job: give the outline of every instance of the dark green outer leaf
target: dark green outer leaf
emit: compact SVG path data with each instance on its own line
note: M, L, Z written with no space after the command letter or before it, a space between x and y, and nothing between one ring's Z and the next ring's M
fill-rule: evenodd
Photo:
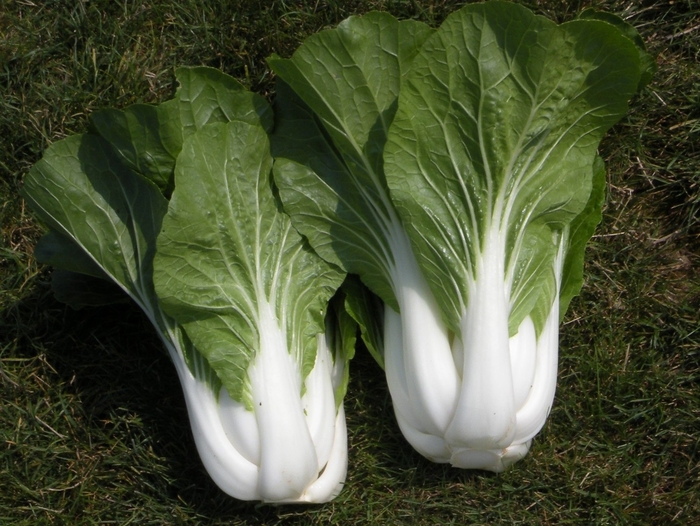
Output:
M343 402L349 382L349 361L355 356L358 328L358 324L348 311L344 287L341 287L331 299L328 308L325 321L327 343L333 357L336 371L341 370L342 376L335 390L335 398L337 407Z
M607 129L626 112L627 102L636 89L640 73L636 47L611 25L595 21L575 21L559 26L515 4L494 2L470 5L452 15L423 46L401 90L398 109L385 150L385 169L392 197L448 325L458 333L459 319L468 300L469 279L477 279L474 264L489 232L498 228L506 238L506 267L517 279L512 290L531 290L530 285L520 286L517 280L530 280L532 276L516 268L543 269L553 280L552 264L519 262L516 247L532 245L532 237L543 239L542 224L548 225L554 236L585 208L591 189L591 173L598 143ZM519 325L521 319L511 320L511 327ZM517 309L518 317L525 316L525 309ZM556 252L548 249L550 262ZM540 299L551 306L551 298Z
M349 275L341 288L345 293L345 309L358 325L361 332L362 339L370 353L382 368L384 367L384 355L383 329L384 306L382 301L365 286L361 282L357 276Z
M654 59L647 51L646 45L637 30L631 25L616 15L608 12L599 11L594 8L588 8L581 12L579 16L580 19L600 20L611 24L620 30L620 32L632 41L638 49L641 74L638 90L644 88L651 80L657 69L656 63Z
M91 115L91 124L95 131L110 143L120 155L126 166L148 178L164 191L171 191L172 177L176 158L182 146L182 128L180 123L178 102L174 100L155 106L138 104L131 106L123 111L112 109L104 109Z
M379 192L386 187L374 189L374 185L384 185L382 179L376 179L371 172L381 173L382 151L387 129L393 116L401 78L407 70L420 45L432 31L427 25L414 21L398 21L387 13L373 12L361 17L351 17L342 22L337 29L323 31L308 38L289 60L271 57L268 62L277 75L289 85L318 116L335 146L352 169L355 164L358 172L355 176L362 179L372 192Z
M91 307L127 303L131 301L121 288L111 281L79 273L56 269L51 276L51 287L56 299L68 305L77 310L86 307Z
M272 125L272 113L268 104L260 97L247 91L233 78L211 68L179 68L176 74L181 84L175 99L156 106L137 104L123 110L107 109L96 112L91 119L91 128L95 133L72 137L53 146L37 165L35 177L27 179L27 190L38 195L42 178L46 176L49 186L54 185L52 207L80 208L80 201L85 196L78 196L75 204L71 205L71 192L58 189L67 181L75 180L73 186L91 185L90 178L97 186L104 185L102 172L132 172L124 181L136 180L134 172L152 181L168 196L172 188L172 174L177 156L181 150L183 137L182 119L188 123L189 133L210 120L237 119L260 124L270 129ZM55 221L50 219L46 222L58 231L46 233L36 248L37 257L43 262L59 268L102 278L107 277L101 267L110 263L84 251L84 245L75 241L71 232L72 224L57 225ZM86 215L76 224L99 220L108 225L110 214L97 206L97 215L84 208ZM139 214L148 214L148 207L138 200L138 195L130 196L128 184L124 189L123 204L134 198L133 206L140 207ZM110 229L117 233L121 231L108 226L101 236L107 240L110 236ZM161 201L153 213L164 213ZM83 156L71 164L66 158ZM110 258L109 252L103 251L98 256ZM43 189L44 200L49 189ZM196 122L193 116L200 116ZM90 174L84 171L88 166ZM126 206L118 206L119 211Z
M71 238L52 230L50 230L40 238L34 250L34 254L38 261L66 271L83 274L100 279L110 279L100 265L89 255Z
M421 44L432 31L428 26L414 21L399 22L388 14L375 12L361 17L351 17L332 30L325 31L308 38L291 59L270 58L268 62L279 78L293 90L296 97L282 84L278 90L276 125L272 148L276 158L275 177L286 211L291 215L295 225L310 241L319 254L350 272L359 273L367 285L397 309L388 269L393 264L389 242L390 230L398 222L388 195L382 167L382 153L388 127L394 115L400 82Z
M91 116L91 128L110 143L127 167L151 180L168 196L172 191L172 178L176 158L182 147L184 138L209 122L227 122L234 119L261 125L269 132L273 124L272 110L263 98L246 90L238 81L218 70L206 67L183 68L176 70L176 75L179 85L175 98L156 106L136 104L123 110L105 109L97 112Z
M564 261L560 297L560 319L563 320L571 300L580 292L584 279L584 262L585 248L602 218L602 209L605 197L606 173L604 161L597 155L593 167L593 184L589 200L584 209L571 223L569 232L568 247Z
M272 131L273 121L272 110L264 98L245 89L245 87L233 78L214 68L202 67L180 68L175 72L180 85L176 94L176 99L179 103L183 138L187 137L208 123L239 120L253 124L260 124L268 132Z
M155 240L168 204L153 184L125 167L105 140L90 134L70 137L51 146L40 161L31 170L24 183L24 196L36 213L54 230L69 239L84 251L107 275L127 292L146 312L153 312L156 301L152 286L152 261L155 250Z
M307 239L317 253L326 260L346 270L362 270L365 283L389 301L394 301L387 268L388 254L387 240L382 236L383 220L377 217L371 202L358 192L342 159L319 127L308 107L282 82L278 82L276 110L278 122L273 140L273 152L277 157L274 167L274 175L286 213L290 214L294 225Z
M264 99L247 91L231 77L210 68L181 68L176 72L181 85L175 99L157 106L135 105L123 111L105 110L96 113L91 124L95 133L71 137L52 145L26 178L24 192L28 202L50 229L37 246L37 258L58 268L90 276L110 279L134 298L158 328L167 344L179 348L192 372L209 383L217 393L219 382L183 333L160 311L153 288L152 267L156 236L168 204L151 181L166 195L170 194L175 160L181 149L184 131L180 122L188 122L188 133L212 120L240 119L270 129L272 122L271 109ZM73 305L105 303L111 293L95 295L92 280L57 271L54 286L58 298Z

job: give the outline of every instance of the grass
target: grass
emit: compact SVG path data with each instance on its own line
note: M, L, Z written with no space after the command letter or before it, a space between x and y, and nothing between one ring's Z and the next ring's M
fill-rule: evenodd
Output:
M270 507L236 501L222 494L205 474L194 448L178 381L153 332L136 308L122 305L75 312L54 301L48 287L50 272L33 261L32 249L41 231L17 194L25 173L50 143L85 129L87 116L97 108L163 100L172 94L175 66L204 64L221 68L264 96L273 97L273 81L263 59L273 52L288 56L305 36L354 14L376 9L437 24L458 4L444 0L318 2L305 0L263 2L57 0L46 2L0 0L0 319L0 523L10 525L87 524L700 524L700 357L698 256L700 243L700 1L599 2L594 5L622 15L639 29L660 66L652 85L634 100L628 116L605 138L601 152L608 162L609 180L604 219L589 248L585 289L572 305L562 330L557 398L549 420L526 459L505 475L461 471L428 462L407 446L396 425L381 370L362 352L353 363L347 406L351 466L346 487L336 501L325 505ZM569 19L591 2L539 1L521 2L558 21Z

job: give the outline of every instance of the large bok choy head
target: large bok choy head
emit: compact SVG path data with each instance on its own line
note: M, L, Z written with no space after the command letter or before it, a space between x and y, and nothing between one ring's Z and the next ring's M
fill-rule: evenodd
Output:
M289 60L271 59L270 64L282 80L275 145L279 158L274 171L286 209L320 254L359 276L385 302L383 359L399 425L410 443L427 458L461 467L499 471L526 455L532 438L542 427L552 404L556 384L558 325L571 298L581 289L584 247L600 217L605 176L596 148L607 129L623 116L641 78L640 51L629 37L628 27L591 18L558 25L512 3L489 2L467 6L449 17L435 33L376 14L346 21L335 30L311 37Z
M319 502L331 499L342 487L346 469L346 436L342 400L347 382L347 365L354 343L353 326L338 300L330 309L328 303L344 275L313 254L280 211L271 184L271 165L267 134L272 124L270 105L226 75L208 68L178 69L179 88L174 99L158 106L135 105L124 111L105 110L92 116L92 133L70 137L51 146L26 178L24 196L50 230L38 245L36 254L62 271L54 271L54 288L59 296L75 305L112 301L115 287L127 293L143 310L156 328L175 366L183 388L197 448L210 475L225 492L240 499L279 502Z

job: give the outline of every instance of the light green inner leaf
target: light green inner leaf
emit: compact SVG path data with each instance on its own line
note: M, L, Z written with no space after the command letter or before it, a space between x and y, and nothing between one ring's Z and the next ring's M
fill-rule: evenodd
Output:
M158 242L155 283L163 309L183 326L197 349L206 357L233 399L250 404L245 375L249 365L260 349L262 312L271 306L291 353L299 365L303 379L313 367L318 335L324 331L325 308L332 294L342 281L343 274L316 256L293 228L287 215L282 213L273 191L271 173L272 163L267 136L262 126L236 121L208 124L186 139L176 167L174 191Z
M551 307L556 287L555 257L558 243L567 243L567 226L588 204L597 146L607 129L626 112L628 99L635 93L640 74L638 53L631 41L609 24L597 21L575 21L558 26L518 5L492 2L469 6L451 15L422 47L402 85L397 113L391 126L385 150L384 166L391 195L447 324L459 335L459 321L469 302L470 284L480 279L477 268L488 243L497 243L503 256L505 288L512 307L509 328L511 335L539 301ZM546 317L535 324L540 331Z

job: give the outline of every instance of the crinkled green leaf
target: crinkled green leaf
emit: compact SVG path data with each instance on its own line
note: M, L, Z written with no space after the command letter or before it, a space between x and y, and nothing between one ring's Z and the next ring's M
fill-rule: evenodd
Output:
M179 86L174 99L157 105L134 104L124 110L112 109L102 109L91 116L91 128L109 142L129 168L151 180L168 196L172 190L172 177L176 158L181 149L184 138L209 122L227 122L234 119L254 124L261 123L270 132L273 121L271 109L263 98L245 89L238 81L218 70L206 67L182 67L175 72Z
M270 304L287 339L289 351L301 366L303 378L314 365L318 334L324 332L325 310L329 300L342 281L344 274L319 258L308 246L292 226L288 216L281 211L272 186L272 162L267 135L262 127L235 120L229 123L215 123L206 125L186 139L176 167L175 188L158 242L156 261L155 285L164 310L183 326L197 349L206 357L232 398L247 404L246 378L248 365L259 350L261 309Z
M208 123L240 120L253 124L261 124L266 131L270 132L273 125L273 117L272 110L264 98L245 89L245 87L232 77L216 69L207 67L195 67L191 68L178 68L176 75L179 85L176 95L180 110L180 119L183 137L187 137Z
M644 41L637 30L631 25L615 14L598 10L594 8L588 8L581 12L579 16L580 19L598 20L612 24L634 43L638 50L639 54L640 68L641 74L638 86L638 90L644 88L651 80L657 69L656 63L654 59L648 52Z
M278 123L274 140L274 152L277 156L274 167L275 178L287 212L291 214L294 225L309 241L319 255L341 268L354 270L363 269L364 280L375 290L382 291L389 302L393 296L389 286L386 266L388 243L382 236L384 220L376 215L374 205L376 201L369 200L354 187L354 183L342 160L334 150L315 121L312 114L284 83L277 82L277 111Z
M158 187L167 192L171 190L173 172L176 158L182 146L182 132L177 101L172 100L156 106L140 104L131 106L124 110L110 109L101 110L91 115L91 124L95 131L110 143L120 155L126 166L154 182Z
M157 308L152 283L152 262L155 249L155 241L168 204L155 185L127 168L105 140L96 135L86 134L69 137L52 145L30 172L24 182L24 196L34 210L49 227L81 249L111 279L121 287L148 313Z
M530 247L547 246L548 228L551 247L565 239L567 226L587 205L597 146L607 129L623 115L640 79L639 55L634 45L614 26L599 21L580 20L558 25L515 4L493 2L470 5L451 15L421 49L401 89L397 114L390 128L385 153L385 169L392 198L411 239L421 267L441 307L445 321L459 335L459 320L469 300L469 282L478 279L475 266L490 236L496 231L504 249L506 277L512 305L533 305L537 300L552 305L551 291L555 289L554 250L547 249L549 263L523 261L521 257ZM517 328L527 309L516 308L508 326ZM518 293L530 295L536 284L542 292L539 299L518 297ZM542 285L546 276L551 286Z
M349 275L341 288L345 293L345 309L355 321L361 331L362 339L370 353L379 364L384 368L384 360L383 355L384 349L383 334L384 306L382 301L374 294L354 275Z
M45 219L52 230L43 237L36 248L38 259L55 267L98 277L107 277L100 266L112 257L103 249L98 256L85 251L85 246L75 239L74 225L79 231L83 223L99 220L104 232L95 226L96 238L106 246L112 230L116 236L123 236L123 229L109 225L114 215L122 215L130 199L137 215L164 214L165 201L150 195L156 207L152 211L139 195L145 187L138 174L150 180L168 195L171 188L175 160L181 149L184 132L181 122L186 121L188 133L211 121L236 119L264 125L269 129L272 125L272 114L268 104L260 97L247 91L231 77L211 68L178 68L177 78L180 83L176 98L156 106L137 104L124 110L108 109L98 111L91 118L91 133L72 137L54 145L36 167L36 177L26 179L30 197L43 195L42 204L50 197L53 208L60 208L59 201L72 202L70 190L63 199L61 185L75 185L77 189L95 183L97 193L104 195L106 200L115 202L113 210L103 209L100 202L94 203L95 215L88 209L82 210L85 216L72 217L72 210L66 209L62 219ZM109 178L102 174L110 173L113 181L123 180L121 202L117 202L106 182ZM138 272L133 268L130 273L116 272L117 282L126 287L120 275L134 278ZM131 252L118 253L118 260L128 260ZM76 198L74 209L79 211L82 195ZM44 178L48 184L47 188L40 188ZM147 234L155 239L153 230ZM147 253L152 258L153 249ZM130 174L121 178L120 173ZM73 222L58 225L69 220Z
M174 99L157 106L135 105L124 110L102 110L93 116L90 133L70 137L51 146L25 179L25 198L50 229L37 246L37 258L60 269L112 280L135 300L159 329L167 345L178 347L192 372L215 387L219 382L189 341L160 310L153 288L152 268L156 237L167 208L166 197L172 188L172 174L184 137L208 122L235 119L271 128L272 116L269 106L262 98L247 91L231 77L210 68L180 68L176 73L180 86ZM75 306L103 301L94 294L94 282L86 278L57 273L58 282L54 286L58 298ZM76 289L68 291L68 283Z
M585 248L602 218L602 208L605 196L606 178L605 164L600 157L596 156L593 168L592 190L587 204L583 211L572 221L569 230L568 248L564 262L560 295L560 318L563 319L570 302L580 291L583 284L584 274L584 258Z
M393 117L400 84L421 44L433 32L427 25L413 21L398 21L388 14L375 12L361 17L350 17L334 29L321 32L308 38L289 60L271 56L268 62L283 83L279 86L273 150L276 158L275 178L286 209L299 231L306 236L318 254L349 272L356 272L383 299L398 308L391 287L390 269L392 262L390 239L400 226L389 198L383 172L382 153L388 127Z

